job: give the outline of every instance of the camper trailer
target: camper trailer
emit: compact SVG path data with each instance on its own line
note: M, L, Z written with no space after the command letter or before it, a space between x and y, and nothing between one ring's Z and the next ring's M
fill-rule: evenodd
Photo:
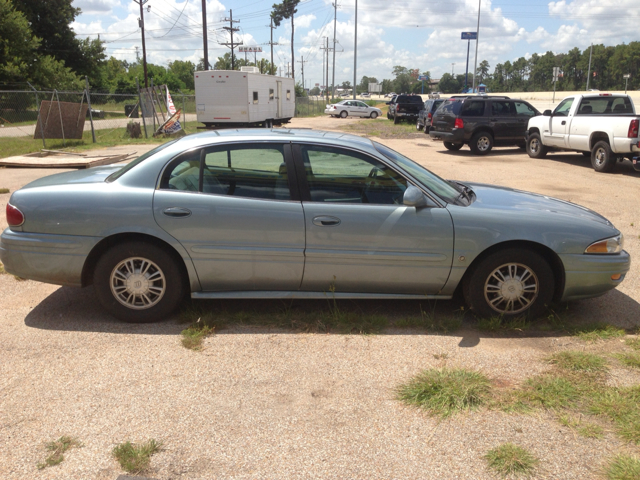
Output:
M241 67L241 71L229 70L218 70L198 71L194 72L197 113L197 120L207 127L270 127L289 122L295 111L295 92L293 79L289 78L260 74L258 67Z

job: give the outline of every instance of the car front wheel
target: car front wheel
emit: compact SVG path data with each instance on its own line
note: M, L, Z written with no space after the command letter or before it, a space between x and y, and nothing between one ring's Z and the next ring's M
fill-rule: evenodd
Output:
M146 323L160 320L173 312L182 300L185 290L185 280L175 260L166 252L155 245L142 242L129 242L116 245L103 254L97 263L94 272L94 284L99 301L107 311L120 320L131 323Z
M532 250L511 248L491 254L482 260L466 276L463 285L463 292L467 305L483 317L500 316L511 318L526 315L536 318L543 313L552 300L555 287L555 280L553 272L547 261L540 255Z
M469 145L472 152L477 155L484 155L488 154L491 150L493 146L493 138L491 134L484 132L480 132L473 136Z
M376 112L372 112L370 116L371 119L376 119L378 117L378 113Z

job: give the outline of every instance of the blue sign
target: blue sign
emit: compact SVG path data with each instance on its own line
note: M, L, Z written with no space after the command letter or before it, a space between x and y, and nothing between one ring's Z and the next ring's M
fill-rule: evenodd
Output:
M464 40L477 40L477 32L462 32L461 35L461 39Z
M424 75L420 75L419 77L418 75L418 80L421 81L429 80L428 79L428 77Z

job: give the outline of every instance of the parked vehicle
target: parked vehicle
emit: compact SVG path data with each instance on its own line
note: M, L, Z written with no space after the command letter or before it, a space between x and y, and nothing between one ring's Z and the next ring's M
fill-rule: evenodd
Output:
M383 113L379 108L370 106L361 101L355 100L344 100L335 104L330 104L326 105L325 114L332 115L330 116L345 118L349 116L369 117L370 118L375 119Z
M371 98L371 94L369 93L363 93L359 95L361 96L359 97L366 98Z
M262 75L257 67L241 67L241 71L211 70L194 72L197 120L207 127L240 127L255 126L270 127L290 122L295 112L295 92L293 79L268 75Z
M386 102L389 106L387 117L394 120L394 124L398 123L402 120L417 121L418 115L423 106L423 101L421 97L416 95L398 95L389 102Z
M450 98L434 113L432 124L429 134L433 138L438 138L443 140L445 148L454 151L459 150L463 145L467 144L475 155L484 155L490 152L493 146L505 146L516 145L525 149L525 133L529 119L541 113L528 103L524 101L503 96L493 96L465 95Z
M569 202L502 187L443 180L411 160L381 144L341 132L247 129L206 132L167 142L125 166L104 166L43 177L12 193L6 209L8 227L0 237L0 258L7 272L31 280L78 287L93 284L101 305L115 317L132 322L155 321L171 313L188 293L193 299L248 298L328 298L384 299L449 299L460 290L470 308L481 315L538 316L552 300L572 300L600 295L620 285L630 267L630 256L623 248L623 235L601 215Z
M598 94L575 95L563 99L554 111L546 110L543 115L529 120L526 136L528 155L533 158L543 158L550 150L565 151L577 151L591 158L592 167L599 172L609 172L613 170L617 161L626 158L633 160L633 156L638 156L640 151L640 116L635 110L631 97L627 95Z
M431 92L428 94L428 98L431 99L440 99L441 95L441 92Z
M424 102L424 107L419 113L416 125L416 130L424 130L425 134L428 134L431 127L431 123L433 114L439 107L444 101L443 99L431 99Z
M392 92L385 94L384 98L393 98L391 97L398 95L394 92Z

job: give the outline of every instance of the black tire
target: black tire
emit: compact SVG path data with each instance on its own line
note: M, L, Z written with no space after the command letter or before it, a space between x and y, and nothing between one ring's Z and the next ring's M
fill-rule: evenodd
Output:
M463 146L463 144L461 143L454 143L445 141L445 142L442 143L444 144L445 148L451 151L456 151L460 150Z
M161 320L172 313L181 302L188 288L186 279L173 257L160 247L144 242L127 242L115 246L106 251L98 261L94 273L94 285L99 301L109 313L120 320L130 323L147 323ZM141 287L132 282L130 286L125 286L123 277L115 274L117 268L127 259L132 259L135 273L138 266L144 268L141 259L153 264L144 275L139 274L143 283L153 277L158 279L147 283L147 300L151 299L152 305L147 307L136 303L139 297L143 304L142 295L133 295L133 306L128 307L118 299L112 289L112 278L115 284L114 289L122 289L122 296L131 295L130 290ZM155 290L163 289L162 295L157 294ZM139 291L144 291L144 285ZM156 272L160 271L160 278Z
M425 124L424 127L424 133L428 135L430 131L431 126L427 124Z
M472 137L469 145L472 152L477 155L485 155L489 153L493 147L493 138L491 134L487 132L479 132Z
M526 315L535 319L543 313L552 300L555 287L555 278L552 270L547 261L539 254L531 250L520 248L510 248L490 254L476 265L465 276L463 287L463 294L468 307L475 311L481 317L501 316L505 318L512 318ZM511 309L504 294L513 296ZM520 279L524 277L526 270L530 274L523 283ZM504 281L497 281L501 275ZM507 272L514 272L510 276ZM497 271L502 272L495 275Z
M417 122L416 125L416 130L420 131L421 130L424 128L419 124L421 123Z
M595 171L603 173L607 173L613 171L617 161L616 157L612 151L608 142L604 141L599 141L594 146L591 153L591 162Z
M348 112L346 111L341 111L340 116L340 117L344 119L345 118L347 118L348 114Z
M378 113L376 112L372 112L370 116L370 118L375 120L378 116Z
M386 118L390 120L391 118L390 114L389 113L388 111L386 115L388 117Z
M540 135L537 133L532 133L529 137L527 141L526 148L528 155L532 158L540 159L545 157L548 152L548 147L544 146L542 143Z
M395 114L393 118L394 124L398 124L399 122L400 121L398 116L396 115Z

